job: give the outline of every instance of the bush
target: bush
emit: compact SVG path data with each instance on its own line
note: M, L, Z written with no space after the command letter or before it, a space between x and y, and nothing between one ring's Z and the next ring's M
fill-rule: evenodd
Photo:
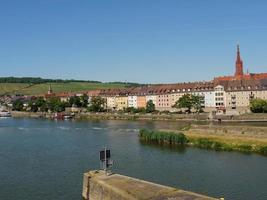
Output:
M266 113L267 111L267 102L266 100L255 98L257 99L253 99L250 104L250 108L253 113Z
M12 105L12 109L16 111L22 111L23 109L23 103L21 99L18 99L14 101Z
M213 142L206 138L199 138L201 139L197 139L195 145L198 147L207 149L211 149L213 144Z
M257 151L259 153L265 155L267 155L267 146L262 146L258 148Z
M187 143L187 139L185 135L182 133L167 132L147 130L148 129L141 129L139 133L139 135L140 139L148 142L152 142L160 144L168 144L173 145L171 144L178 145L184 145Z
M251 152L252 148L252 146L250 145L241 144L243 145L238 145L238 147L237 147L239 151L246 152Z

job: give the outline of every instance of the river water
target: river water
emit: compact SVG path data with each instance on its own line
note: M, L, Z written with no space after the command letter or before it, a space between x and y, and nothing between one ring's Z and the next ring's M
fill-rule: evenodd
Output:
M178 149L173 149L141 144L138 139L138 129L145 127L150 128L177 128L181 123L172 122L113 121L55 121L40 119L0 119L0 200L13 200L17 199L24 200L81 200L82 180L83 173L91 169L99 169L99 152L104 146L111 149L112 157L115 162L113 170L118 173L188 190L216 197L222 197L233 200L267 200L267 157L254 154L244 154L236 152L218 152L194 148Z

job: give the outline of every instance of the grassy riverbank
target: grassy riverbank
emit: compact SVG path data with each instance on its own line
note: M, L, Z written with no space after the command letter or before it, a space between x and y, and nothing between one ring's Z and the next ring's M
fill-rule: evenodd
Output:
M251 138L250 139L246 138L228 137L222 137L217 135L193 134L189 130L183 131L171 131L153 130L141 129L139 135L140 140L145 142L154 143L161 145L166 144L170 145L185 146L191 146L205 149L209 149L217 151L237 151L249 153L251 152L258 153L263 155L267 155L267 141L263 140L261 141Z

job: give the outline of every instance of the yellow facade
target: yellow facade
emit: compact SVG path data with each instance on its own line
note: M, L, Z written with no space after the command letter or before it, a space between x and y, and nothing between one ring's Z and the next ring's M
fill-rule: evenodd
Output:
M258 98L267 100L267 91L265 90L260 90L258 91L236 91L226 92L226 107L231 108L240 108L249 107L251 99L253 99Z
M128 107L128 97L126 96L117 96L115 99L116 106L116 110L123 110L123 109Z

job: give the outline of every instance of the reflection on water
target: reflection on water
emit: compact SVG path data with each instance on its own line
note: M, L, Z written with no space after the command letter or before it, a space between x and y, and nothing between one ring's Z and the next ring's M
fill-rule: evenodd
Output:
M247 155L235 152L219 152L189 148L181 149L176 147L168 148L151 144L141 144L137 136L139 128L164 129L177 129L189 122L156 122L134 121L57 121L34 119L5 119L0 121L0 200L27 199L41 200L46 199L62 199L67 200L80 199L82 186L82 175L86 170L99 168L98 151L104 147L110 147L115 164L113 171L127 175L209 195L239 200L254 199L260 200L267 199L267 158L254 154Z

